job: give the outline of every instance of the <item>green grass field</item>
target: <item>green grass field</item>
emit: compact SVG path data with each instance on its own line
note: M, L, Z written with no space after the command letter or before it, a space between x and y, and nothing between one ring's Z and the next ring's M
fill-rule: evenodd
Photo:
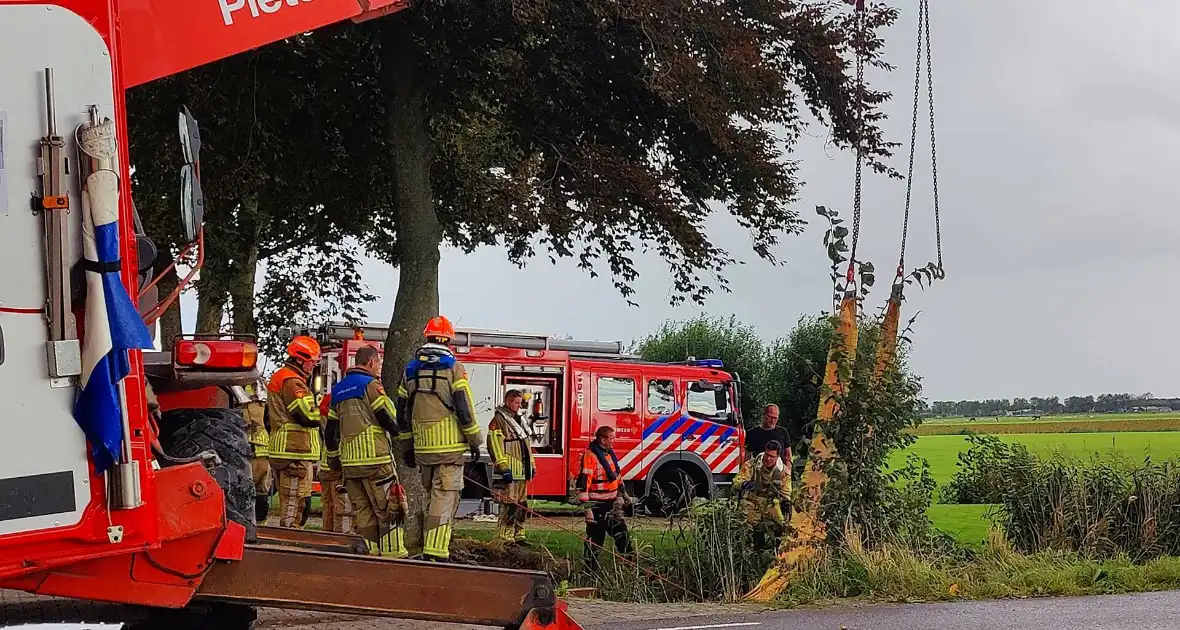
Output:
M1165 431L1161 432L1085 433L1005 434L998 436L1005 441L1025 444L1034 454L1045 456L1057 453L1073 457L1110 456L1133 460L1139 460L1149 455L1157 459L1168 459L1180 457L1180 432ZM893 465L898 466L902 464L909 453L916 453L928 462L935 480L940 484L948 482L955 474L958 454L966 450L968 445L967 436L957 435L919 436L917 442L908 449L894 454L892 460Z

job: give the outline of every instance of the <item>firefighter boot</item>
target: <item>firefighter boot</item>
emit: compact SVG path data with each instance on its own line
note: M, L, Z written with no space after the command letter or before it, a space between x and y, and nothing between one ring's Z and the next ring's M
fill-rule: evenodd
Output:
M255 497L255 512L257 525L265 525L269 514L269 496L265 495L260 495Z

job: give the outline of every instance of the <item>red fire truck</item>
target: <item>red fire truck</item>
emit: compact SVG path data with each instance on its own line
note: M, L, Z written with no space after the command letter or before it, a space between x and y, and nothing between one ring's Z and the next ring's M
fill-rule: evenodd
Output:
M486 330L459 329L453 345L457 357L467 367L479 423L485 430L507 389L521 390L526 396L525 423L536 454L537 474L528 487L532 498L565 499L582 454L600 425L617 429L615 447L626 484L635 496L645 498L647 507L659 510L684 503L693 496L705 497L730 484L742 461L744 435L738 403L741 383L737 375L723 370L720 360L690 360L680 363L652 363L624 353L622 343L560 339L543 335ZM325 353L316 382L322 394L328 392L353 362L355 351L366 344L382 349L386 327L332 322L316 328L289 331L318 338ZM485 451L480 462L470 462L468 474L490 479ZM468 486L466 497L484 496L482 489Z

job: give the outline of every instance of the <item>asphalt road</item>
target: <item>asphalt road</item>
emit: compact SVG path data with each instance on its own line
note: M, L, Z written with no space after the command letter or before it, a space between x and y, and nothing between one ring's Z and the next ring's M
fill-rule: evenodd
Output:
M917 630L1171 630L1180 628L1180 591L1130 595L1012 600L977 602L859 606L809 610L775 611L724 615L599 622L582 616L577 620L589 630Z
M572 616L587 630L1171 630L1180 628L1180 591L1133 595L900 605L858 605L794 611L758 611L750 606L672 605L637 605L575 600L571 605ZM31 628L23 624L47 624L32 626L44 630L113 630L111 626L96 626L93 622L116 623L123 616L107 606L31 596L10 591L0 591L0 628ZM258 630L478 630L476 627L318 613L262 609L259 616ZM59 620L92 622L78 625L53 623Z

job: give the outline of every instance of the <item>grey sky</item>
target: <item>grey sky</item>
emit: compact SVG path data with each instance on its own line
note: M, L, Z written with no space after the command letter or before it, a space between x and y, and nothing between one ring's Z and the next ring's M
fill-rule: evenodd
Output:
M1180 262L1174 243L1180 219L1172 210L1180 139L1180 40L1174 37L1180 4L1157 0L970 0L932 3L944 251L949 278L926 291L912 290L905 308L907 316L919 308L913 362L931 399L1083 394L1116 391L1175 393L1170 365L1180 339L1158 332L1180 304L1170 277ZM662 261L654 256L641 262L636 309L627 305L605 276L593 280L568 261L552 266L543 256L523 271L508 263L500 249L485 249L467 257L451 249L444 253L441 271L441 311L462 325L627 340L643 335L665 319L692 316L697 308L667 306L671 280ZM728 272L733 293L714 295L704 309L715 315L735 314L769 339L786 334L800 315L827 308L830 289L815 204L829 205L851 218L852 159L824 148L824 130L816 127L795 152L806 184L798 209L812 225L805 235L788 238L776 253L788 266L773 268L749 252L747 235L726 215L712 218L716 242L749 263ZM870 307L884 300L897 251L905 183L871 177L866 186L861 252L882 271ZM873 72L871 81L894 92L887 132L895 141L907 143L917 0L897 0L904 14L887 38L889 59L899 68L888 76ZM920 144L909 265L934 259L927 148ZM380 299L368 308L370 321L388 321L396 289L396 271L373 261L365 267L365 280ZM893 163L904 171L906 146ZM185 321L194 319L190 302Z

